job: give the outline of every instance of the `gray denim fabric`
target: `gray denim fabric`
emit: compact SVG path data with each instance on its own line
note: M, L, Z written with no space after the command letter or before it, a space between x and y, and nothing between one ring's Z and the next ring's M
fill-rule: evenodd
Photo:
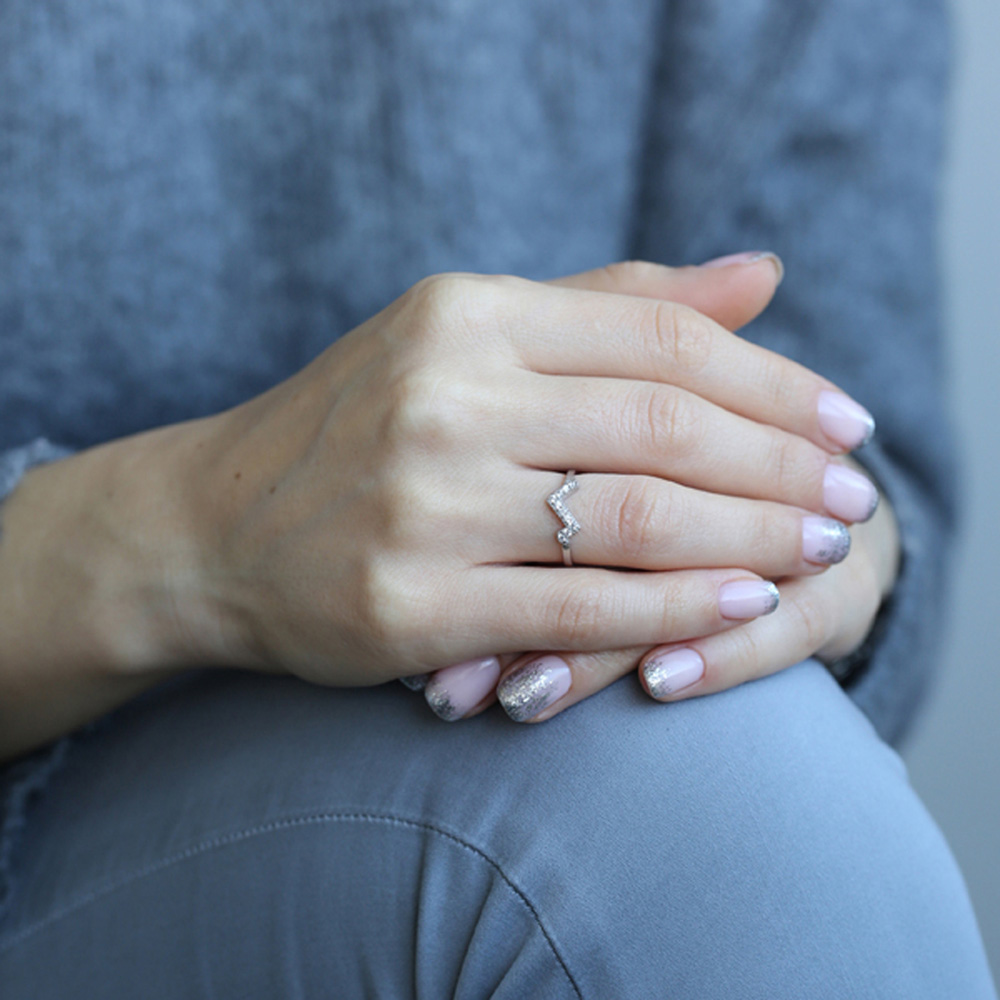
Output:
M0 23L0 480L8 491L27 466L136 431L221 410L271 387L428 273L450 270L508 272L541 279L635 256L677 265L757 246L780 252L789 270L775 303L745 334L826 374L874 412L877 438L859 454L889 496L903 529L904 567L872 653L846 688L886 741L899 741L926 688L936 651L956 497L948 415L943 405L936 230L949 34L943 0L674 0L580 4L557 0L302 0L294 3L163 0L157 3L11 0ZM27 802L52 760L52 749L6 769L0 879L6 887Z

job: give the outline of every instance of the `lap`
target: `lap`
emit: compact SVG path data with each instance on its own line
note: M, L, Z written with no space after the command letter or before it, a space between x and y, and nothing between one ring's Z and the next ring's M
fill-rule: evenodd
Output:
M994 996L964 886L941 835L910 788L903 765L818 664L807 662L782 674L707 698L660 706L641 696L630 677L540 726L515 726L496 710L462 723L444 725L402 684L367 690L320 689L292 680L235 673L191 675L149 693L115 713L78 747L31 815L17 861L19 879L11 913L0 930L0 980L20 986L11 996L292 996L330 990L343 997L844 997Z

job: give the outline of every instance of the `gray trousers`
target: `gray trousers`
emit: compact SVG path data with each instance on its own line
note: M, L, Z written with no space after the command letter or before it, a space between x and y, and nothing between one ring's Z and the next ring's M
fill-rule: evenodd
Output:
M0 993L5 999L126 998L584 998L986 1000L996 996L962 878L941 834L909 786L904 766L819 664L809 661L780 674L715 696L665 706L646 699L631 676L541 726L516 726L495 709L474 720L449 725L434 718L418 696L397 683L370 690L336 690L239 672L191 674L155 689L114 713L79 744L32 813L18 855L14 906L0 927Z

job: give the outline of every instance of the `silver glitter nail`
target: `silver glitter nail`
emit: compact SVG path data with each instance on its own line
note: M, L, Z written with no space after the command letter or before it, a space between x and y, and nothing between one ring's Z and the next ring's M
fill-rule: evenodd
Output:
M454 705L448 692L442 685L431 683L425 688L424 695L428 705L438 717L445 721L452 722L462 717L462 712Z
M763 613L765 615L773 613L779 605L780 601L780 594L776 585L771 582L766 582L765 587L770 599L766 609Z
M427 685L430 675L427 673L423 673L399 678L400 681L408 688L413 691L422 691Z
M876 427L874 418L869 413L867 423L868 425L867 430L865 435L858 445L855 446L855 450L861 448L868 444L873 438L875 433Z
M649 661L643 668L643 674L652 697L659 700L664 700L675 693L691 686L704 675L704 662L699 654L691 649L680 649Z
M669 696L673 691L673 685L669 682L673 672L655 661L646 665L642 670L651 695L656 699L663 699Z
M851 549L851 534L845 525L832 519L825 519L822 528L822 539L816 554L817 561L831 565L837 564L845 559Z
M562 694L557 689L557 678L541 659L530 662L508 676L499 686L497 690L498 699L509 717L516 722L525 722L539 714Z

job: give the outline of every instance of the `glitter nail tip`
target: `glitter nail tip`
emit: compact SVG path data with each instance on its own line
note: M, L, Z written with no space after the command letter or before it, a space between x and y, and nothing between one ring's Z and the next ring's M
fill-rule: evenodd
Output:
M643 668L643 675L650 693L656 700L664 700L680 691L692 686L704 676L705 666L702 658L694 649L682 648L665 652L650 659Z
M426 673L421 674L412 675L399 678L400 682L413 691L422 691L427 685L430 675Z
M825 509L834 517L846 522L864 522L872 517L879 503L878 491L869 478L854 470L832 462L824 474L823 496Z
M497 689L498 699L509 717L516 722L526 722L538 715L567 693L572 683L572 674L567 664L556 656L546 656L531 661L507 676Z
M777 587L770 581L745 580L728 582L720 587L718 599L720 614L725 618L735 620L748 620L772 613L777 609L780 599Z
M851 535L846 526L840 522L832 519L819 517L805 517L803 521L803 558L815 564L832 565L842 562L849 553L851 545Z
M432 676L424 691L425 699L430 707L441 719L451 722L465 717L477 707L494 689L500 673L499 659L495 656L489 656L440 669Z
M848 451L862 447L870 442L875 432L875 422L873 416L863 407L852 399L839 392L827 390L820 393L818 400L818 419L821 430L832 440Z
M454 704L448 691L442 687L431 684L424 691L426 702L434 713L443 720L448 722L457 721L464 713Z

